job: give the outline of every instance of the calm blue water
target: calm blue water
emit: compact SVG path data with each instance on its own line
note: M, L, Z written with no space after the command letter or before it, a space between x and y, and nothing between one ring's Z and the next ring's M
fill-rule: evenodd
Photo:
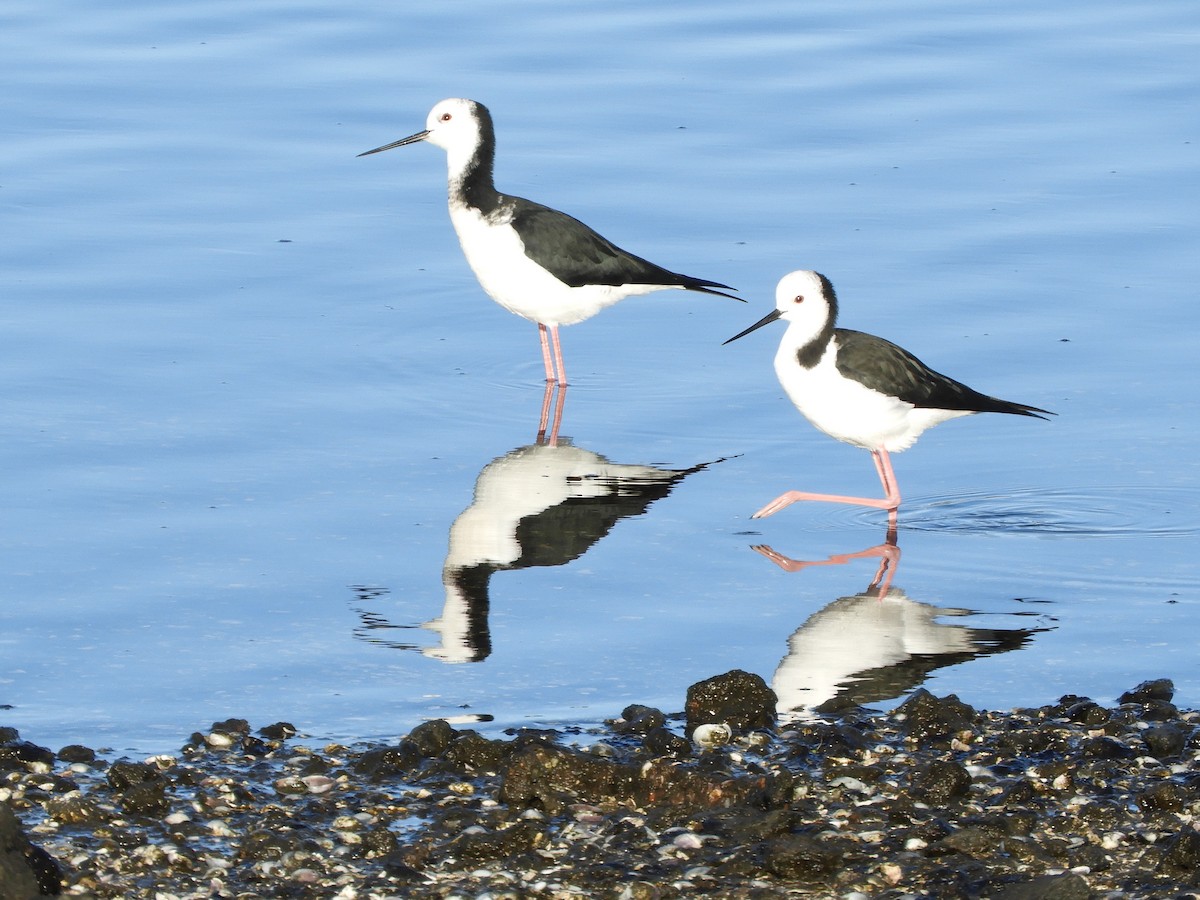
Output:
M737 666L763 675L799 706L850 686L857 700L885 705L917 684L990 708L1041 703L1073 691L1107 702L1146 677L1173 677L1181 704L1200 705L1196 548L1200 534L1196 348L1200 170L1200 14L1192 2L698 4L677 12L637 4L471 3L15 3L0 14L0 384L1 586L0 719L33 741L161 750L217 718L290 719L310 734L348 739L393 736L434 715L490 715L495 726L596 721L635 701L679 709L688 683ZM536 446L543 374L534 327L487 301L463 261L444 209L444 154L423 144L360 160L354 154L421 129L430 105L448 95L485 101L498 120L500 188L569 210L628 248L678 270L737 285L750 303L671 293L632 299L563 334L569 373L561 447ZM985 416L943 425L895 461L904 496L892 593L864 605L878 558L785 572L752 546L802 561L860 552L884 541L882 513L802 504L760 523L748 514L787 488L866 493L878 487L868 455L815 433L786 402L770 368L778 329L719 346L770 308L777 278L796 267L820 269L839 287L844 325L885 335L978 389L1059 412L1052 423Z

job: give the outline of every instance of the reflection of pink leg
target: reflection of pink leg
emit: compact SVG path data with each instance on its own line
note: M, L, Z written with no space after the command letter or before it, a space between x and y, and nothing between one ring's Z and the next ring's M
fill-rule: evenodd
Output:
M786 571L795 572L811 567L847 564L854 559L880 557L880 565L867 591L878 589L878 597L884 597L889 589L900 559L900 550L898 546L896 529L889 527L885 542L857 552L831 555L826 560L796 560L779 553L767 545L754 545L753 549Z
M547 381L545 388L541 410L537 438L539 444L545 442L545 435L549 420L550 407L555 388L554 382Z
M537 442L552 447L556 447L565 404L566 388L565 384L557 387L558 394L554 409L553 421L550 425L549 433L546 432L549 416L550 399L555 389L555 384L548 384L544 398Z
M870 451L885 492L885 497L879 499L795 491L787 491L753 514L752 518L765 518L798 501L809 500L840 503L865 506L889 511L889 523L895 525L896 512L901 500L890 458L886 449Z

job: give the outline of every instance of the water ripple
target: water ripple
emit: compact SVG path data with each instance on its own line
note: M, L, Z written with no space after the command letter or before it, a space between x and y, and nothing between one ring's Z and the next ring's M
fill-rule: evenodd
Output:
M924 498L910 506L902 506L900 522L903 529L932 532L995 532L1036 533L1059 536L1106 537L1150 536L1169 537L1190 536L1200 533L1200 519L1197 489L1113 486L1027 491L1005 494L981 493L929 498Z

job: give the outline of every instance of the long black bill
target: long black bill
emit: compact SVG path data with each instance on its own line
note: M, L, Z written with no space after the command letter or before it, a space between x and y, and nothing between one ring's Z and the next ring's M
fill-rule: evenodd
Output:
M781 317L782 313L777 307L760 320L738 334L723 342L722 346L730 343L758 329L775 321Z
M374 154L402 146L418 142L427 138L430 132L426 130L414 134L394 142L364 152L357 155L359 157Z

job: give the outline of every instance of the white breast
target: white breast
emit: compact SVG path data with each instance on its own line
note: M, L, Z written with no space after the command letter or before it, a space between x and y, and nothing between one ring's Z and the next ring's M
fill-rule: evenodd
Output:
M598 285L570 287L529 258L516 232L505 222L490 222L472 208L451 206L450 215L465 256L485 292L500 305L517 315L547 325L569 325L584 320L627 296L656 290L655 286L618 287Z
M890 452L899 452L911 446L923 431L944 421L971 414L969 412L921 408L866 387L841 375L836 368L836 337L819 363L810 370L800 366L796 359L795 348L782 345L775 358L776 372L789 397L803 415L819 430L841 441L871 450L884 449Z

